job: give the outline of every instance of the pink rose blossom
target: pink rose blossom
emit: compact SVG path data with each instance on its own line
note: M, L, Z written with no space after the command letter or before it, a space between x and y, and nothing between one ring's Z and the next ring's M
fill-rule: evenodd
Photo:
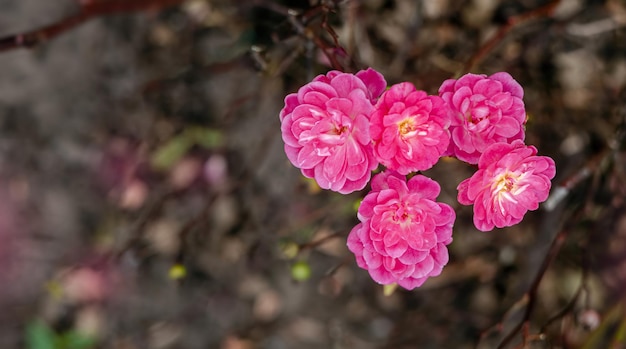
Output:
M439 96L429 96L423 91L418 91L411 83L405 82L394 85L381 96L376 105L371 118L370 131L374 147L374 154L377 160L389 169L394 170L403 175L416 171L427 170L433 166L447 149L450 141L450 135L448 127L450 123L447 113L447 107Z
M485 75L467 74L456 80L452 79L444 81L439 90L439 94L449 106L451 141L446 155L452 155L463 161L473 164L477 163L480 156L489 145L500 142L510 143L516 140L524 140L524 126L526 115L523 100L523 89L507 72L500 72L487 77Z
M333 71L318 76L311 82L300 88L297 93L289 94L285 99L285 105L280 114L281 128L287 156L294 166L300 168L304 176L315 179L321 188L333 190L344 194L363 189L371 177L371 171L379 165L373 155L369 130L369 119L377 99L386 87L386 82L381 74L370 68L359 72L355 75Z
M451 206L434 201L440 192L440 186L433 180L419 174L406 181L405 177L393 171L386 171L375 176L372 180L372 190L363 200L358 211L358 217L361 222L350 232L347 242L348 248L355 254L357 263L362 268L368 270L373 280L381 284L391 284L396 283L409 290L420 286L430 277L439 275L448 261L447 245L452 241L452 228L455 218L455 214Z
M528 210L536 210L540 202L545 201L548 197L551 186L550 180L555 176L555 163L551 158L544 156L536 156L537 150L534 146L525 146L521 140L516 140L512 144L498 143L489 146L480 158L478 164L478 171L471 177L461 182L458 187L458 200L461 204L468 205L474 204L474 224L480 231L489 231L496 227L501 228L519 223Z

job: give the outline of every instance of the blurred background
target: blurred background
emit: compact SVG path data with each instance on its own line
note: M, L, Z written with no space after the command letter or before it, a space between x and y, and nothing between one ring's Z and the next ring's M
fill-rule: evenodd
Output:
M33 31L109 1L120 7L29 48L15 48L0 53L0 347L37 349L140 348L288 349L297 348L626 348L626 162L624 124L626 113L626 2L622 0L480 0L452 1L366 0L358 1L186 0L182 1L142 0L140 11L125 11L131 0L0 0L0 38ZM482 234L473 227L471 208L456 203L456 186L475 169L454 160L442 161L426 173L442 185L441 199L458 211L450 262L441 275L412 292L399 289L388 297L355 262L344 241L356 221L356 208L365 191L346 196L321 190L289 163L283 151L278 115L285 97L315 76L336 68L353 73L370 66L381 72L390 84L408 80L433 95L444 80L469 72L487 74L507 70L524 88L528 118L526 141L557 162L552 198L517 226Z

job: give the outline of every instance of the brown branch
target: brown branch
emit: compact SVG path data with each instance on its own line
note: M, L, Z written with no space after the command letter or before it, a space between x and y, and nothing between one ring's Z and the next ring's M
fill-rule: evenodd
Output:
M314 36L312 39L316 46L319 48L329 61L333 69L341 71L344 71L344 68L337 58L335 54L335 48L331 47L326 40L318 36Z
M160 215L166 203L174 198L181 193L173 191L167 191L160 194L156 200L152 204L145 208L133 225L127 239L117 251L112 253L109 257L113 260L119 261L129 252L142 246L143 235L146 228L151 219Z
M176 262L182 264L184 263L184 259L186 250L186 247L190 247L192 244L187 241L190 234L194 229L206 223L209 219L210 211L218 197L216 194L212 194L207 200L202 210L195 216L185 223L178 233L178 237L180 244L179 250L176 256Z
M572 298L565 307L564 307L556 314L549 319L547 321L541 328L539 331L540 334L545 334L550 326L555 322L563 318L568 314L573 311L579 299L583 292L587 292L586 289L586 279L584 275L577 290Z
M577 208L573 215L575 218L568 222L565 229L563 229L555 236L538 272L528 290L524 295L522 299L526 299L527 303L524 311L522 320L506 335L497 348L500 349L504 348L518 335L520 331L525 331L530 322L530 317L537 299L538 288L547 270L554 261L566 239L569 230L571 226L580 220L581 216L587 212L588 202L593 199L588 194L587 199L587 204ZM581 257L581 261L583 272L580 287L573 298L568 305L546 323L540 330L539 336L544 336L548 326L554 321L562 317L574 307L582 292L588 292L586 283L587 279L588 265L586 250ZM598 174L599 167L602 159L608 156L608 150L593 158L587 163L591 167L596 167L584 176L574 176L565 180L563 186L566 187L572 187L578 185L582 179L587 178L592 173ZM524 332L523 339L523 348L526 343L528 336L527 332ZM597 191L597 187L593 187L588 191L593 192Z
M160 9L181 3L184 0L81 0L79 12L63 19L56 23L36 29L32 31L7 36L0 39L0 52L21 48L30 48L66 32L91 19L96 17L120 13Z
M253 0L252 5L265 8L269 10L285 16L298 35L315 45L328 60L333 69L341 71L346 71L344 66L337 57L338 52L347 52L344 48L340 46L337 34L328 23L328 18L329 14L335 12L334 10L338 5L338 0L325 1L304 11L300 11L280 5L264 0ZM320 34L320 29L329 35L331 40L327 39ZM313 22L320 17L322 22L318 24ZM284 64L281 64L281 69L284 69Z
M554 0L546 5L512 17L508 19L507 23L498 30L495 35L483 44L464 66L463 73L468 73L486 57L509 33L511 30L520 25L541 17L552 15L555 9L559 4L561 0Z
M341 232L336 232L331 234L330 234L321 238L317 240L306 243L301 244L298 246L300 251L317 247L335 238L341 237L345 234Z
M605 148L604 150L588 159L583 166L574 173L562 180L554 187L550 196L544 204L544 208L548 211L554 210L572 190L580 185L592 176L595 183L593 188L597 187L597 183L598 169L601 164L614 154L615 150L611 150L610 148ZM588 193L586 201L587 206L591 199L590 195ZM589 191L589 193L593 193L593 191Z
M540 269L528 291L526 292L525 296L529 300L525 308L522 320L513 328L497 347L499 349L505 348L515 337L519 332L522 329L528 324L533 309L536 302L538 289L544 275L558 254L565 241L567 234L567 230L561 230L555 237L546 256L543 261Z
M306 25L315 16L320 14L326 16L329 10L324 10L324 5L320 5L308 11L301 16L295 11L289 11L287 18L292 25L297 30L298 34L311 41L319 48L329 61L334 70L344 71L342 64L339 61L334 53L335 49L339 48L338 44L333 47L326 39L322 37L313 29ZM326 20L324 16L321 26L328 31L330 27L324 28ZM337 39L333 36L335 43L337 43Z

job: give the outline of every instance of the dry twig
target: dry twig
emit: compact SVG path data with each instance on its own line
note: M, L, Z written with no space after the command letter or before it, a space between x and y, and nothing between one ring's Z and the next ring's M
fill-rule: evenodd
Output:
M93 18L119 13L133 12L160 9L181 3L184 0L135 0L131 1L127 0L83 0L79 2L80 6L78 13L63 19L56 23L24 33L15 34L0 38L0 52L21 48L31 48L41 43L56 37L65 32L70 30L87 21Z
M468 61L464 67L463 73L468 73L478 65L509 33L510 31L519 26L532 20L546 16L550 16L559 4L561 0L556 0L538 8L509 18L506 24L498 30L494 36L484 43Z

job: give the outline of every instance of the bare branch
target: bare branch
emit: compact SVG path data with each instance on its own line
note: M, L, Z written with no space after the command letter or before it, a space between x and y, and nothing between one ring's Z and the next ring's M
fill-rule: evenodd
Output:
M507 24L500 28L493 37L484 43L470 59L465 66L462 73L468 73L473 69L508 35L511 30L520 25L535 19L551 15L559 4L561 0L556 0L538 8L512 17L508 19Z
M0 38L0 52L21 48L30 48L49 40L91 19L96 17L120 13L159 9L178 4L184 0L136 0L132 1L124 0L84 0L80 2L80 8L77 14L65 18L56 23L24 33L15 34Z

